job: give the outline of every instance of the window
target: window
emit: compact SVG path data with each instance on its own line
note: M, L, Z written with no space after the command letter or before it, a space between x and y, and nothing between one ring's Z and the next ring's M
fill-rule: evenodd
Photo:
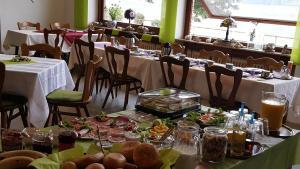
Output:
M159 27L160 23L161 13L162 0L106 0L104 6L105 6L104 13L104 19L107 20L111 20L111 18L109 14L109 9L115 8L114 9L118 8L119 9L119 13L116 19L118 21L124 22L128 23L128 19L124 18L124 14L125 10L130 9L131 9L135 12L136 16L134 20L130 23L139 24L143 24L147 26L150 26Z
M226 28L219 27L223 18L230 15L237 20L237 28L230 29L230 39L232 39L249 42L251 33L255 32L254 42L258 44L274 43L278 46L283 46L286 44L290 47L292 47L295 30L295 23L298 17L298 13L300 2L299 0L194 0L192 23L191 24L191 35L210 36L224 39Z

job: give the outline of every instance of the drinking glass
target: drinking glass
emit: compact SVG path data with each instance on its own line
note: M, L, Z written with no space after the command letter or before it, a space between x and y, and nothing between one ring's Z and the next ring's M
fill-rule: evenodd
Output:
M59 151L62 151L67 149L74 148L75 143L77 135L73 130L70 130L66 129L66 130L59 132L58 138L59 144L58 149L59 147Z
M231 156L235 156L240 157L238 156L243 156L243 155L245 151L246 134L246 132L242 130L233 130L231 143L231 147L230 154Z
M287 111L288 106L288 102L285 96L281 94L272 92L264 92L262 93L262 97L261 104L262 102L261 114L260 114L262 118L266 118L268 120L269 130L272 131L278 131L282 125L283 119Z

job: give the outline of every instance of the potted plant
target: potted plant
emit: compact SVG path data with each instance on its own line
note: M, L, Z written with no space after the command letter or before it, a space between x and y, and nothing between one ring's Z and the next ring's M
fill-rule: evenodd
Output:
M120 6L116 4L111 4L113 5L109 7L108 12L109 17L110 15L111 20L112 21L108 23L108 26L111 27L116 27L117 23L117 20L121 20L122 16L122 12L123 13L121 8Z

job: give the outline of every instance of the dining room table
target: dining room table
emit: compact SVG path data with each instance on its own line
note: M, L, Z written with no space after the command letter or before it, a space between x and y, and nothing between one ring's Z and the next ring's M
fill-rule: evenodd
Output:
M236 101L245 102L247 107L251 110L259 113L261 109L262 92L273 92L280 93L286 96L286 97L289 102L289 111L287 120L295 124L300 124L300 78L294 77L288 80L284 80L276 78L267 78L269 79L262 78L256 75L257 76L247 76L243 77L236 96ZM165 86L160 64L158 57L154 57L151 51L146 50L143 52L137 52L131 51L131 54L128 69L128 75L132 76L142 81L142 86L146 91L148 90L161 88ZM209 94L206 76L205 73L204 64L201 64L202 59L194 59L190 58L191 64L186 82L186 89L190 91L198 93L201 95L201 99L205 100L209 100ZM94 53L97 57L103 57L104 61L101 63L102 67L109 71L104 48L105 45L110 45L110 42L94 42L95 46ZM223 97L227 98L232 90L233 80L227 76L222 76L221 78L223 85ZM69 69L73 69L75 64L77 64L77 58L74 45L72 45L71 48L69 63L68 65ZM182 69L174 65L173 70L175 74L175 83L180 84ZM88 59L88 48L82 48L85 58L85 63ZM118 65L122 65L123 60L116 58ZM215 76L211 76L212 84L214 84ZM224 65L215 63L215 65L226 66ZM119 67L119 71L122 71L121 67ZM239 69L245 69L244 67ZM236 69L240 67L235 67Z
M2 92L15 94L25 96L28 100L28 120L33 126L38 127L43 127L47 119L49 113L49 109L47 101L46 96L53 91L60 88L72 90L75 86L70 72L65 61L63 60L33 57L28 57L31 61L24 61L16 62L11 59L15 57L15 55L0 54L0 61L4 63L6 68L5 74L5 78L3 87Z
M3 46L5 50L9 50L11 46L12 47L17 47L17 49L24 43L28 45L32 45L36 44L45 43L44 34L42 30L8 30L5 39L4 38ZM66 53L70 52L70 48L75 38L81 38L86 41L88 36L86 32L74 30L75 31L72 31L66 32L63 45L62 48L62 52ZM55 34L49 34L49 43L50 45L54 45L56 36ZM62 38L60 38L60 43L62 40Z

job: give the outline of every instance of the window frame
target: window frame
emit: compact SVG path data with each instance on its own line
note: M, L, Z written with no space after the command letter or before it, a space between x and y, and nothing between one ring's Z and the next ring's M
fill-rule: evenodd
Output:
M295 21L287 21L271 19L257 18L249 18L245 17L233 16L234 19L238 21L251 22L249 21L260 23L273 24L277 25L296 26L297 22ZM192 16L193 8L194 1L198 1L196 0L187 0L186 9L186 21L184 27L184 36L189 35L191 27L192 20ZM212 13L207 5L204 0L198 0L202 6L205 11L207 12L208 18L219 19L223 19L227 17L225 16L215 15Z
M108 21L104 19L104 14L105 0L98 0L98 21L103 22ZM153 30L151 31L155 32L155 35L158 35L160 30L160 27L149 26L143 25L148 28L150 29L148 30ZM121 25L121 27L125 27L129 25L129 23L118 21L118 24L116 25ZM134 24L130 24L135 26L139 26L141 25Z

